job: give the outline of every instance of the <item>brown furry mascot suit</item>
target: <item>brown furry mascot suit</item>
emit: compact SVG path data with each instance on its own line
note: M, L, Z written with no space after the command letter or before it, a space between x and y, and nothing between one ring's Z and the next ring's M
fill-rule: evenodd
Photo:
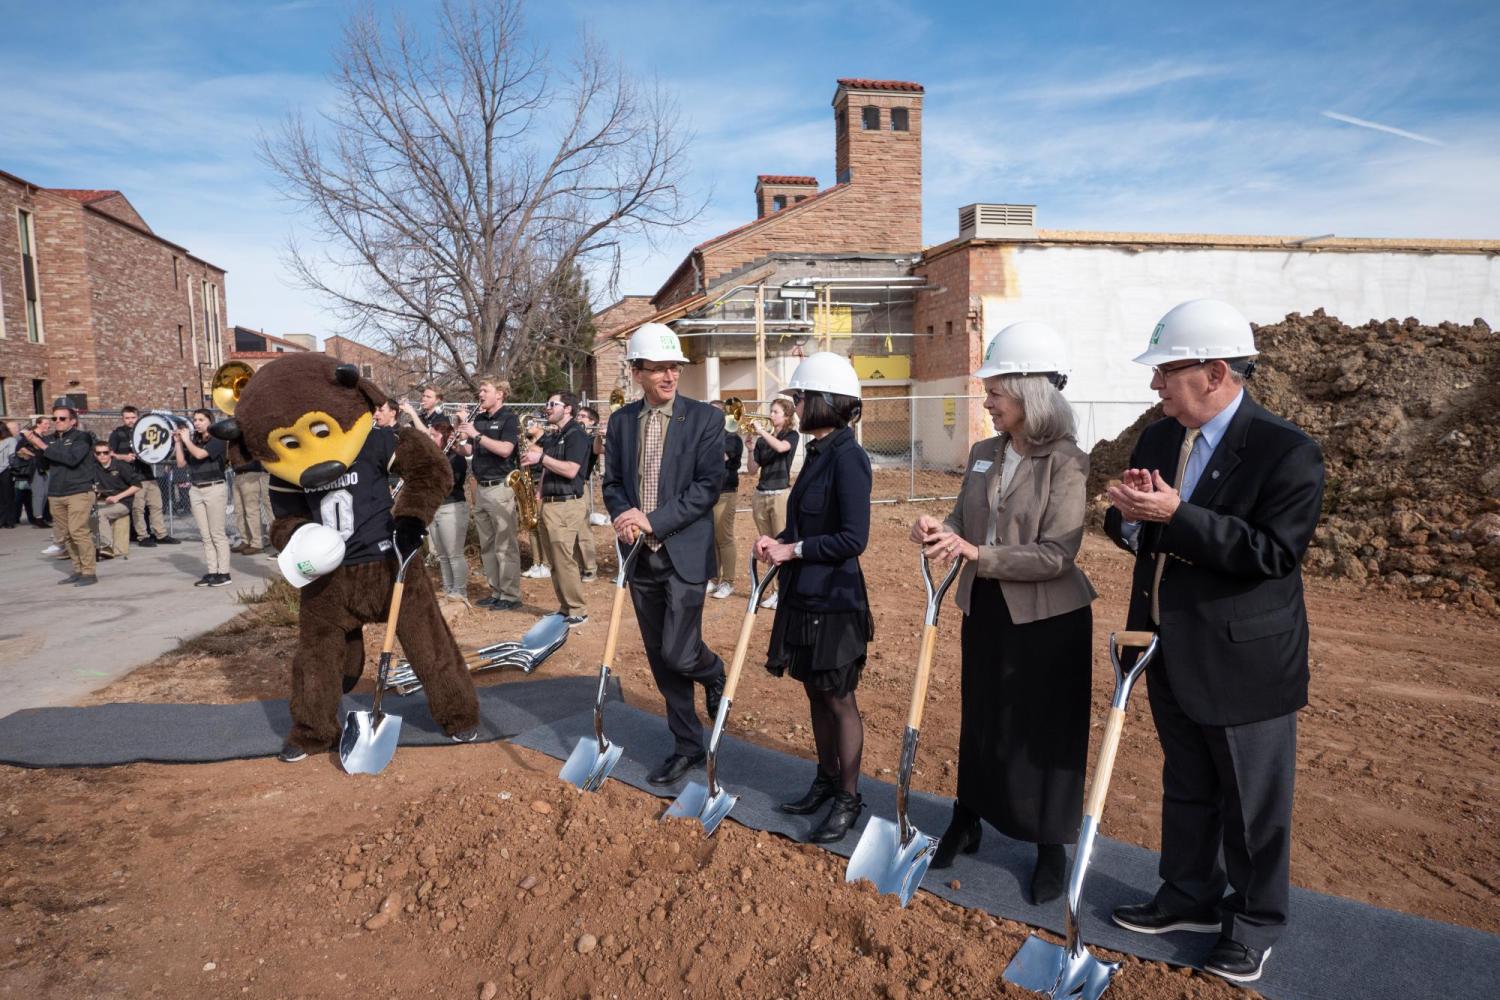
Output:
M295 354L270 362L242 384L232 418L214 426L215 435L230 441L240 460L256 459L269 474L273 513L270 537L276 548L285 550L297 529L316 523L335 529L345 540L343 563L302 587L299 641L293 660L290 711L293 727L279 758L290 763L338 745L340 695L354 689L365 664L362 626L387 619L397 567L392 535L403 554L419 546L439 504L452 487L451 467L428 436L415 429L372 433L373 411L386 397L354 367L320 354ZM479 715L476 693L461 652L440 613L429 576L419 565L407 578L396 634L426 693L433 718L456 742L477 739ZM393 476L405 482L394 504L389 493Z

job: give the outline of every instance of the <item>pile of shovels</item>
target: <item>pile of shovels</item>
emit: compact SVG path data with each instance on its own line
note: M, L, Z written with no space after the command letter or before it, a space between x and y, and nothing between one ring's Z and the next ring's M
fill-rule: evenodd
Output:
M565 643L569 633L564 614L554 613L543 617L518 640L505 641L464 652L465 663L471 674L502 669L517 669L529 675ZM420 690L422 686L409 662L402 660L391 672L384 686L400 695L407 695Z

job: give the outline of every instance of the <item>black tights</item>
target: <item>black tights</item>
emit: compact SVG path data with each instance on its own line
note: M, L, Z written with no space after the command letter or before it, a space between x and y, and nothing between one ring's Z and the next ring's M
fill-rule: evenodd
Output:
M857 790L863 745L863 726L854 691L841 695L804 685L810 704L812 729L821 773L838 779L843 792L853 795Z

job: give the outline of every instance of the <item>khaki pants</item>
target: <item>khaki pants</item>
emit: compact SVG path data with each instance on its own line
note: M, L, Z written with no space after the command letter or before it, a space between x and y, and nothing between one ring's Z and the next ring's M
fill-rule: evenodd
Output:
M504 483L486 487L476 487L477 509L474 516L479 542L483 570L493 596L503 600L520 602L521 598L520 575L520 562L514 494Z
M469 518L468 503L459 501L440 505L435 514L428 537L437 559L445 593L462 597L466 596L468 569L464 548Z
M122 502L97 506L94 512L97 522L97 545L101 548L110 549L114 555L123 557L129 554L129 532L131 508Z
M579 532L587 530L586 502L580 498L542 504L540 523L544 525L550 551L552 571L551 580L562 611L569 616L586 614L586 606L581 584L579 563L576 554Z
M203 550L208 574L228 574L230 570L230 548L226 531L226 510L228 493L227 484L220 482L204 486L193 485L189 489L190 509L196 526L203 540Z
M234 500L236 529L245 544L258 549L263 547L263 530L262 523L263 511L269 510L268 474L263 472L236 473L234 480Z
M786 528L786 512L789 489L767 494L757 490L752 496L752 515L758 536L765 535L776 537ZM774 592L776 588L774 583L767 589L767 593Z
M96 575L96 551L90 532L89 520L94 506L94 496L91 490L66 496L52 496L48 498L54 523L55 535L60 525L62 540L76 573L86 576Z
M596 575L598 571L597 550L591 527L588 519L590 512L586 503L584 519L578 534L577 553L584 574L592 576Z
M718 559L717 580L733 583L737 569L737 555L734 534L734 527L737 493L723 493L714 508L715 541Z
M143 540L153 535L157 538L167 537L167 529L164 514L164 503L159 483L154 478L145 478L140 485L140 489L131 500L131 514L137 537Z

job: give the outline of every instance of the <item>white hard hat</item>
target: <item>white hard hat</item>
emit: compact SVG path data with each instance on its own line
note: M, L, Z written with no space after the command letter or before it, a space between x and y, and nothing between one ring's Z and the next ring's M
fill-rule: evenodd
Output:
M1053 374L1063 377L1056 381L1065 381L1065 377L1070 371L1063 339L1050 325L1034 320L1023 320L1005 326L991 340L985 352L981 367L974 373L975 377L983 379L999 375L1022 374Z
M1257 355L1257 351L1249 322L1243 314L1227 303L1212 299L1196 299L1179 304L1166 313L1154 329L1147 350L1133 360L1138 363L1153 366L1177 360L1199 360L1245 358Z
M689 359L685 356L678 336L670 327L660 323L646 323L639 327L629 338L626 353L626 361L673 362L688 363Z
M817 352L804 359L795 370L786 386L789 391L822 391L859 399L861 395L860 380L848 358L833 352Z
M336 529L320 524L307 524L296 530L278 556L278 565L286 580L299 589L342 564L345 552L345 540Z

